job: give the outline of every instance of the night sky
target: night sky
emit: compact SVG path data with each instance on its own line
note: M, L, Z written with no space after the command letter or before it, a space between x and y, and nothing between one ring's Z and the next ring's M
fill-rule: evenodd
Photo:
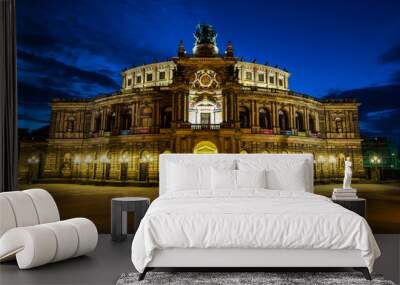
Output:
M217 42L220 51L224 51L228 40L232 40L236 55L250 61L255 59L259 62L286 68L292 73L289 83L290 89L316 97L352 97L361 101L361 130L377 136L400 137L400 1L257 1L176 1L70 0L66 1L50 0L17 0L18 93L19 97L19 127L34 129L48 125L50 112L49 102L54 97L74 98L79 97L86 98L118 90L121 82L120 73L123 68L168 58L176 55L178 42L182 39L188 52L193 48L193 33L197 23L208 23L214 26L218 34Z

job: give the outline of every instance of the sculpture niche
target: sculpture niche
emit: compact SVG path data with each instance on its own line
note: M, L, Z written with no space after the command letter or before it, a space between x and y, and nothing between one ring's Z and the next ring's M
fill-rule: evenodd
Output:
M217 55L219 51L216 43L217 33L211 25L205 24L199 24L196 26L196 30L194 34L195 40L195 44L193 50L194 56L199 57L213 57Z

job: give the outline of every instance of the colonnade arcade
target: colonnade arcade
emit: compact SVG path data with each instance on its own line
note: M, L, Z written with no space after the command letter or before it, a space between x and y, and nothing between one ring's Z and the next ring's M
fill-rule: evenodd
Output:
M168 100L142 101L113 104L105 107L95 108L91 113L90 133L96 135L123 135L139 133L159 133L159 129L177 128L182 127L195 129L210 130L224 128L232 128L251 129L252 133L283 135L313 136L318 137L320 132L319 121L319 112L317 107L312 107L281 103L277 101L253 100L243 100L241 96L231 95L224 95L220 92L216 93L205 93L201 94L189 92L189 94L177 94ZM339 121L336 126L337 131L342 131Z

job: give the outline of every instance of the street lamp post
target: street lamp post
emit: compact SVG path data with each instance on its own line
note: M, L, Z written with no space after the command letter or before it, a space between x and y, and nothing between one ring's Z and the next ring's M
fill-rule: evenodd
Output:
M314 159L313 162L314 178L315 180L317 175L316 170L317 170L316 167L317 161Z
M78 178L80 178L80 168L81 160L79 155L76 155L74 158L74 162L73 160L75 170L75 174L74 176Z
M322 181L323 177L323 164L325 160L325 159L321 154L318 159L318 161L320 165L320 178Z
M110 159L105 155L103 155L100 159L100 160L102 167L102 178L103 182L105 180L106 170L107 165L110 163Z
M39 162L40 161L39 158L34 155L32 157L28 158L27 162L28 164L28 175L27 179L28 184L31 184L33 179L33 168L37 166L34 165L37 165Z
M379 157L375 155L376 156L373 156L370 160L371 164L373 165L375 170L376 180L379 184L380 182L380 173L378 171L378 165L382 164L381 163L381 161L380 157Z
M125 154L119 159L121 166L121 179L122 181L126 181L128 177L127 178L127 174L128 162L129 160L126 154Z
M334 176L334 165L336 162L336 158L332 155L330 155L328 161L330 165L331 170L330 173L331 171L330 177L331 175L331 180Z
M88 155L85 160L86 164L86 178L89 179L90 175L89 177L90 171L90 165L92 161L92 157L89 155Z

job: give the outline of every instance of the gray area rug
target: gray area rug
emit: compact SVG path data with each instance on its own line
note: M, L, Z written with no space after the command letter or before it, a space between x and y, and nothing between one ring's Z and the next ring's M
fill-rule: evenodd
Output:
M237 285L247 284L288 285L306 284L343 285L352 284L396 285L392 281L384 280L382 276L378 275L372 275L373 281L366 280L361 273L357 272L148 272L144 280L138 281L138 273L134 273L122 274L116 284L119 285L154 284L161 285L165 284L178 285L190 284Z

